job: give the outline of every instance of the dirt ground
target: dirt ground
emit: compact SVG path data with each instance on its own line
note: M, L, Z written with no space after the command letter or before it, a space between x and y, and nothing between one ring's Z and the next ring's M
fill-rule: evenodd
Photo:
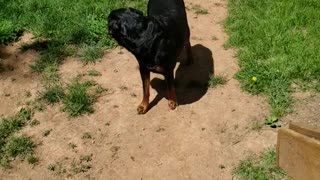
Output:
M100 98L94 106L95 113L77 118L69 118L67 114L60 111L60 105L50 106L43 112L36 112L34 118L40 121L40 125L33 127L27 126L21 132L34 138L37 145L35 154L39 159L39 164L33 167L17 160L12 163L13 168L6 170L0 169L0 179L76 179L141 180L157 179L176 180L180 179L205 180L227 180L233 178L232 171L239 161L254 153L259 153L268 148L274 147L276 143L276 130L264 126L260 131L254 130L254 124L263 123L269 112L269 106L264 98L250 95L240 89L240 85L233 77L238 68L234 50L225 49L223 45L227 41L228 37L223 29L223 22L227 15L226 0L186 0L188 17L192 35L191 41L195 60L195 64L189 67L178 64L176 69L177 93L180 106L175 111L170 111L167 105L167 100L163 98L164 90L163 77L153 74L152 79L151 99L153 106L146 115L138 115L135 110L142 97L142 89L137 63L133 56L125 50L119 48L106 52L101 61L93 65L84 65L75 58L68 58L61 67L59 72L64 82L68 81L79 74L95 69L103 75L91 78L110 91ZM18 47L31 39L27 33L19 42L7 47L1 47L1 55L5 60L5 65L11 69L0 74L0 91L1 95L0 114L7 116L13 115L22 107L24 103L36 97L41 87L39 75L30 71L29 64L39 55L34 51L20 52ZM283 122L296 121L302 121L309 118L314 123L318 123L320 100L318 96L303 95L304 105L298 104L295 113L285 116ZM228 80L226 85L211 89L190 86L190 82L205 83L208 79L209 72L226 76ZM86 173L74 173L71 169L78 163L80 156L90 155L93 159L88 163L92 166ZM196 15L192 9L195 3L209 10L209 14ZM56 172L48 170L49 164L56 164ZM92 139L82 138L85 132L91 133ZM43 137L43 132L52 128L50 135ZM28 91L32 94L31 98L25 95Z

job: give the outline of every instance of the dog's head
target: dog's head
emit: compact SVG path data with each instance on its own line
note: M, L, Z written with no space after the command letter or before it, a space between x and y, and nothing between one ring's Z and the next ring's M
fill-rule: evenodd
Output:
M143 14L142 12L132 8L122 8L113 11L109 14L108 19L108 29L109 35L111 35L120 45L125 46L127 41L133 41L137 39L141 36L147 25L147 19Z

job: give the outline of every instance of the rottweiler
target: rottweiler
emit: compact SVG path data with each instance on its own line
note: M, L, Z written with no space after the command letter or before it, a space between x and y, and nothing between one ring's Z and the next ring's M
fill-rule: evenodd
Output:
M145 114L148 110L149 106L150 72L162 74L165 78L167 86L168 100L169 108L173 110L178 106L174 84L174 70L178 57L184 48L186 48L187 56L186 64L189 65L193 63L190 41L190 31L186 14L185 5L183 0L149 0L148 5L147 14L146 16L140 11L133 8L123 8L112 11L108 17L108 33L117 41L119 45L124 47L135 56L138 62L143 86L143 98L141 103L137 109L138 114Z

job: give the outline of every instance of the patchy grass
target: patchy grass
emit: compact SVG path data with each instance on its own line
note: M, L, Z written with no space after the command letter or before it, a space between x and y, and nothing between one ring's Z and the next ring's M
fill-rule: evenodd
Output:
M27 157L27 155L32 155L33 151L33 149L35 146L30 137L24 136L25 135L19 136L14 136L15 133L21 129L25 124L25 123L31 119L32 114L31 110L25 109L21 109L14 117L5 119L1 119L0 124L0 166L5 167L9 167L10 165L10 161L14 158L19 156L23 159Z
M44 50L40 51L41 55L40 57L33 62L30 66L33 71L41 73L45 71L47 67L57 66L63 63L64 58L70 55L66 49L66 45L58 43L53 42L48 45L48 47Z
M276 167L276 152L273 150L267 150L267 151L263 153L260 157L252 157L248 159L241 161L239 165L234 170L234 174L241 179L246 180L267 180L271 179L278 180L282 179L287 178L286 173Z
M225 85L227 82L227 78L225 76L219 75L212 75L214 74L210 75L208 83L208 85L210 88L214 88L220 85Z
M228 46L239 48L238 55L241 69L236 76L240 81L244 89L254 94L262 94L268 97L272 110L272 116L280 117L289 111L293 101L291 85L295 82L301 82L301 84L308 84L310 89L318 89L320 82L320 43L319 39L320 35L320 21L316 18L320 16L320 1L308 0L299 0L295 1L285 0L281 1L265 0L258 1L254 0L229 0L229 16L225 23L226 29L230 36ZM256 81L252 81L252 77L256 77Z

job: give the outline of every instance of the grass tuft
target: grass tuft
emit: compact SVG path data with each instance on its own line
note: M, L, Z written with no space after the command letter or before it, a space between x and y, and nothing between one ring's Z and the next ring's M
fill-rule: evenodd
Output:
M220 75L216 75L216 76L212 74L213 75L210 75L208 83L208 85L210 88L214 88L220 85L225 85L227 82L227 78L224 76Z
M14 137L8 141L8 142L4 147L4 153L10 157L15 157L20 156L23 158L32 153L33 153L33 149L35 146L30 137L22 136L20 137Z
M41 98L41 99L48 103L49 104L54 104L59 102L65 97L65 93L63 88L60 86L56 86L48 88L43 92L42 91Z
M93 86L92 82L88 81L83 83L77 78L76 77L67 87L67 91L63 100L63 111L68 112L70 116L75 117L81 115L85 113L92 113L93 111L93 107L92 107L94 100L95 102L95 97L93 94L89 94L89 88Z
M234 174L241 179L246 180L267 180L271 179L278 180L282 179L286 176L285 172L284 172L276 167L276 152L273 150L267 150L267 151L263 153L260 157L252 157L248 159L241 161L239 165L234 170Z

